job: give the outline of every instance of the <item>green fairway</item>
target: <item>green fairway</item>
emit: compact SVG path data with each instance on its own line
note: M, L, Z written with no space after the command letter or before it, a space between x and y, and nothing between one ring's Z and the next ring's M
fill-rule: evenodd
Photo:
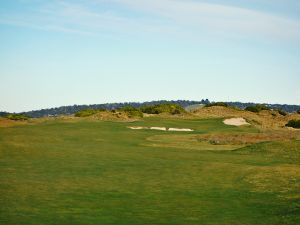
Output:
M242 146L230 144L219 145L197 141L198 135L207 134L255 134L261 132L252 126L238 127L224 125L221 119L189 119L149 117L141 121L131 122L111 122L82 120L66 121L48 121L39 124L0 128L0 224L6 225L15 224L19 225L28 224L48 225L53 224L87 225L94 224L126 224L130 225L141 224L269 224L300 224L300 140L294 140L258 143L248 146ZM130 130L127 126L159 126L195 129L191 133L148 130Z

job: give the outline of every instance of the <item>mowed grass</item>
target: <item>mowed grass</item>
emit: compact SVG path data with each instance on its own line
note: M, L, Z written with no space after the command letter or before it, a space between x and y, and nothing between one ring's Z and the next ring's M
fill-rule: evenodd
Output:
M225 126L220 119L194 120L153 117L131 123L122 122L84 121L65 122L54 121L33 125L4 128L0 128L0 224L76 224L80 225L99 224L270 224L299 224L300 218L300 166L300 140L260 143L233 150L223 149L204 148L200 145L195 148L191 148L184 145L174 146L170 143L192 134L180 132L169 132L149 130L130 130L126 126L160 126L195 129L194 135L221 133L227 134L246 133L259 133L254 127L239 127ZM164 143L156 145L155 137L161 137Z

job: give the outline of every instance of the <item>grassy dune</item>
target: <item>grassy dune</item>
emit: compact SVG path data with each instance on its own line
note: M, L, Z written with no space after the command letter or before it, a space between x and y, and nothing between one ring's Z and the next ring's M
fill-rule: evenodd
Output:
M202 224L300 224L300 143L298 134L291 138L289 134L282 140L262 140L258 143L236 143L234 138L229 142L216 143L215 138L222 134L233 136L244 134L244 136L259 134L263 131L251 126L239 127L227 126L222 123L222 119L189 119L150 117L136 122L113 122L81 120L68 121L60 120L46 121L29 125L0 128L0 224L79 224ZM126 127L131 126L160 126L195 129L194 133L170 132L147 130L131 130ZM208 137L213 140L203 141L200 137Z

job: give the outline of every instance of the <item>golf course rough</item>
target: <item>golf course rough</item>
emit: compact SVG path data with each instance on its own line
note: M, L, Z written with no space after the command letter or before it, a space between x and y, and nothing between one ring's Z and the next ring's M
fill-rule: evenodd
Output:
M299 224L300 218L300 143L299 138L276 139L265 142L265 136L260 136L261 131L252 126L229 126L224 124L222 119L163 119L150 117L143 120L130 123L80 120L67 121L57 120L34 124L0 128L0 224L10 225L17 224L68 224L77 225L87 224L230 224ZM127 127L158 127L189 128L194 132L171 132L147 129L133 130ZM238 141L238 135L246 139L245 144ZM227 135L229 140L222 138L220 134ZM258 142L252 140L258 135Z

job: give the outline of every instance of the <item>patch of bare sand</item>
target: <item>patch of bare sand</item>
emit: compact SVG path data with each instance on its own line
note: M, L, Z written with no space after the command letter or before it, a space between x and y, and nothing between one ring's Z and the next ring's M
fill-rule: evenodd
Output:
M238 126L247 125L251 125L243 118L229 118L231 119L226 119L222 122L227 125Z
M187 128L169 128L168 131L173 131L186 132L190 132L194 130Z
M168 129L165 127L150 127L151 130L158 130L165 131Z
M150 129L148 127L136 126L130 126L127 128L135 130Z
M174 128L158 127L150 127L134 126L130 126L127 128L135 130L149 129L152 130L169 131L185 132L190 132L194 130L187 128Z

